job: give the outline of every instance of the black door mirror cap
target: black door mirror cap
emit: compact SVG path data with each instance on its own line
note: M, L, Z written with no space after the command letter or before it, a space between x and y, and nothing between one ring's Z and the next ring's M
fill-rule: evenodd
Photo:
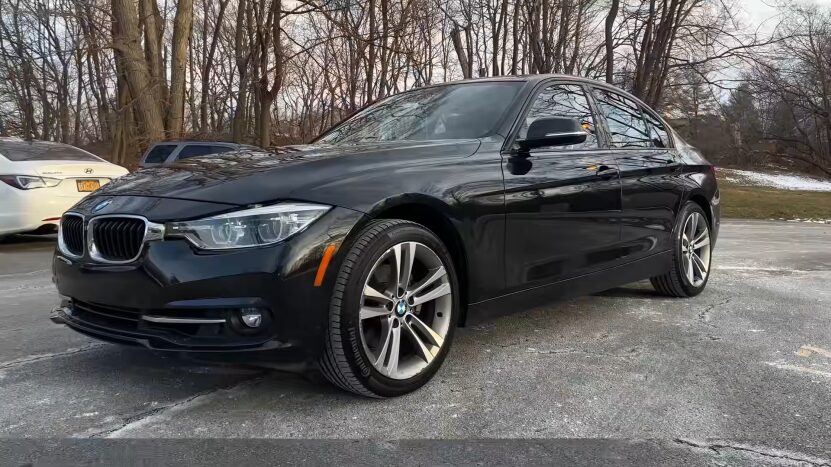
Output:
M516 141L520 148L520 153L526 153L531 149L539 147L552 146L566 146L584 143L587 138L588 134L583 127L582 123L575 118L561 117L548 117L538 119L532 122L529 127L525 139Z

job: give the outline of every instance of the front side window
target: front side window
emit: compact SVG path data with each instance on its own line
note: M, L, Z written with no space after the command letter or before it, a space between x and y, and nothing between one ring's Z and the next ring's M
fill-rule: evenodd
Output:
M529 127L533 121L541 118L560 117L573 118L579 121L588 134L586 141L582 144L564 147L560 146L554 148L559 150L568 149L597 148L598 145L592 113L585 93L580 85L566 84L555 84L546 87L536 95L526 115L518 134L519 139L525 138Z
M224 146L198 145L188 145L181 150L177 157L178 160L184 159L206 155L223 153L231 150L232 149Z
M606 120L610 134L612 146L616 148L653 147L649 130L637 104L624 96L602 89L594 88L594 94L598 105Z
M315 143L345 145L379 141L410 141L481 138L493 134L506 111L513 102L524 82L519 81L501 81L497 82L468 83L422 88L389 97L371 106L355 115L328 132Z
M158 163L162 163L166 160L176 147L177 146L168 144L166 145L157 145L152 148L149 152L144 162L152 164Z

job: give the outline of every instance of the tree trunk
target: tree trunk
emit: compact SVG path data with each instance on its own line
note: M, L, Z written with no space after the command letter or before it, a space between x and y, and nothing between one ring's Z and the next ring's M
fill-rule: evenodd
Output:
M145 146L164 138L163 120L161 106L154 93L148 91L151 82L151 75L142 48L136 8L132 0L112 0L114 23L113 45L120 53L126 81L134 101L139 128L145 139Z
M248 67L250 56L250 52L243 49L243 42L245 38L246 12L248 5L247 0L240 0L237 7L236 28L234 42L234 49L236 53L235 61L239 75L239 85L237 93L236 106L234 110L232 125L232 135L233 141L240 143L245 142L246 132L246 113L248 105Z
M451 32L451 39L461 68L465 79L471 78L470 65L467 59L467 55L462 44L461 33L458 24L454 24L454 28Z
M151 87L148 92L153 93L159 103L167 102L167 95L164 62L162 54L163 27L155 0L139 0L140 8L137 29L141 29L138 25L144 25L144 56L150 78ZM112 0L117 3L123 0ZM135 11L134 4L130 9Z
M258 134L259 145L264 148L271 146L271 108L273 104L273 97L267 92L262 94L259 99Z
M613 84L614 80L613 76L614 68L614 58L613 29L619 7L619 0L612 0L611 6L605 22L605 26L604 30L605 34L606 64L606 83Z
M210 80L210 76L217 44L220 34L220 30L225 11L229 0L221 0L219 11L217 15L209 49L204 60L204 66L201 72L200 114L200 129L203 133L207 131L208 121L208 99ZM207 30L202 33L207 33Z
M171 68L170 92L167 125L167 133L169 138L180 138L183 132L184 118L186 72L188 50L193 20L193 0L178 0L173 30Z

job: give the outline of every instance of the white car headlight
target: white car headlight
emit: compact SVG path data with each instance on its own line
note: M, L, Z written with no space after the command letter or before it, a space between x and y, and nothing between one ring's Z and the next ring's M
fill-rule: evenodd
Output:
M216 250L253 247L277 243L301 231L329 210L331 206L306 203L296 203L292 202L248 209L192 221L167 223L165 231L167 236L186 238L196 246L203 249Z

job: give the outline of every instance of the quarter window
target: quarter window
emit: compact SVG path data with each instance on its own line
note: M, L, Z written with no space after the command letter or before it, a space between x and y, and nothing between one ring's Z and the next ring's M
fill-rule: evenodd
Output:
M601 111L605 117L610 134L612 147L620 148L641 147L653 147L649 130L637 104L621 95L601 89L594 89L594 93Z
M656 117L647 111L643 111L643 114L650 132L651 142L651 147L662 148L668 148L670 144L668 133L663 123Z
M598 147L593 116L586 96L581 85L555 84L546 87L536 95L532 104L519 131L518 137L521 139L525 137L531 123L540 118L565 117L577 119L589 133L584 143L567 147L557 146L556 149L571 149L594 148Z

